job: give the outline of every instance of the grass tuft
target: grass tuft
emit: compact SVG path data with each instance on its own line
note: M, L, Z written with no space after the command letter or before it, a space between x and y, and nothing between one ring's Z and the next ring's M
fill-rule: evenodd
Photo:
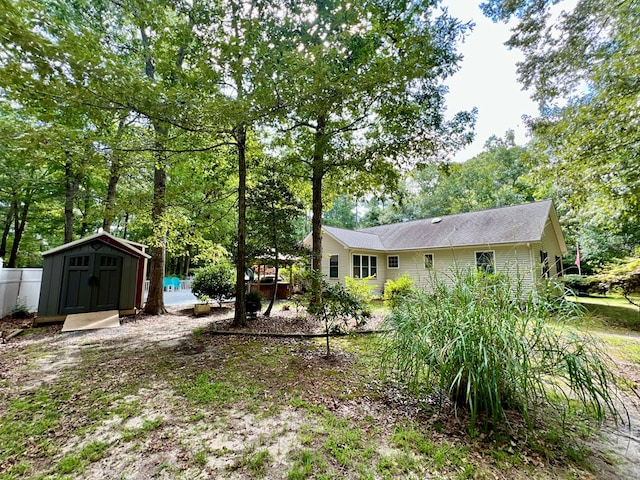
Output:
M490 275L466 271L454 273L447 281L436 282L433 294L417 289L394 309L386 319L390 330L383 356L387 369L415 391L426 390L442 402L447 397L457 404L468 407L470 414L470 434L476 434L476 422L480 414L497 424L505 420L505 409L514 409L522 414L529 428L533 428L540 397L568 409L576 398L596 419L601 420L609 413L616 421L620 417L613 399L615 395L614 377L609 367L608 358L594 340L557 327L575 319L582 313L575 305L563 301L549 289L542 294L525 292L520 281L516 282L504 275Z

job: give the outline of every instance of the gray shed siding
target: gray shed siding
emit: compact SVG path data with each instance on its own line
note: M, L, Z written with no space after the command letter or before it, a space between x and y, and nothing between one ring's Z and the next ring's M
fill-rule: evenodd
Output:
M60 310L61 306L62 286L64 282L64 272L65 260L68 256L88 253L95 255L96 251L89 242L69 249L45 256L43 262L43 276L38 311L38 317L49 317L61 315ZM138 258L128 253L118 249L102 241L99 253L117 256L122 258L122 270L119 297L119 310L132 310L135 306L136 282L137 278Z

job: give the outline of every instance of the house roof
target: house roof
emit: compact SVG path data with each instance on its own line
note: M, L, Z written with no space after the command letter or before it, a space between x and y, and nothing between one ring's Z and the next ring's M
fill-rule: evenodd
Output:
M358 248L383 251L470 246L492 245L541 241L546 225L551 222L562 252L566 252L566 245L562 236L556 213L551 199L539 202L420 220L373 227L353 231L332 227L323 227L324 231L348 248Z
M351 248L358 248L374 250L384 250L386 249L378 234L364 232L360 230L350 230L336 227L326 226L322 226L323 230L345 246Z
M118 238L105 232L101 232L61 245L42 253L43 256L47 256L56 253L68 250L87 243L97 240L110 245L134 256L147 258L147 259L151 258L150 255L143 251L144 245L139 243L134 242Z

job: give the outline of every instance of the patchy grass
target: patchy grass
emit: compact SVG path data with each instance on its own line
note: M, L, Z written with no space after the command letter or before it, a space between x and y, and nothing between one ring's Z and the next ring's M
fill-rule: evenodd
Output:
M128 344L116 339L85 346L50 342L38 346L50 355L19 365L0 400L0 479L125 478L270 478L309 479L480 478L513 479L598 478L590 469L591 448L585 441L589 431L576 424L575 436L568 440L555 425L542 426L536 432L507 435L486 431L471 441L465 431L466 411L436 410L383 382L378 375L378 345L375 335L335 338L332 357L325 358L322 340L223 337L213 336L206 327L184 337L181 341ZM46 359L74 355L76 363L62 366L58 375L40 384L37 373ZM0 362L16 354L0 350Z
M640 364L640 308L632 305L622 297L570 297L570 299L583 305L589 313L587 319L581 327L588 330L602 340L607 347L608 352L615 360Z
M621 329L636 332L640 332L640 308L630 303L625 299L621 297L611 296L595 296L581 297L566 297L571 301L577 302L584 306L590 315L589 320L586 326L592 329L601 330ZM640 298L635 298L636 303L640 303Z
M88 444L77 453L64 456L57 464L54 469L55 472L60 474L79 473L83 472L87 465L93 462L100 460L104 455L109 445L107 443L94 441Z

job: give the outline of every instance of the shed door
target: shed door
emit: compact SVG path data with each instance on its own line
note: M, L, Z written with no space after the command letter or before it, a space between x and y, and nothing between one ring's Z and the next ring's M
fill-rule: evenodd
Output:
M90 311L91 296L90 279L93 266L93 255L89 254L80 254L66 257L65 262L61 309L62 314L84 313Z
M119 303L120 285L122 266L122 257L104 254L85 253L68 256L65 261L65 270L62 293L61 314L69 314L118 309Z
M95 263L95 284L92 289L91 311L113 310L118 309L120 288L122 258L118 256L100 254L96 254Z

